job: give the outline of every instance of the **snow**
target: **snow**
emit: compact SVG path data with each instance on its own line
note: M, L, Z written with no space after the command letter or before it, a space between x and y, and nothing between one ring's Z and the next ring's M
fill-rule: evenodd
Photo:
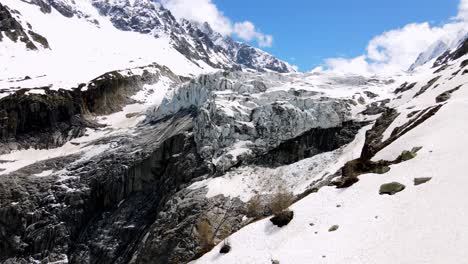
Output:
M144 85L143 89L131 98L140 102L144 102L145 104L152 105L159 105L162 101L173 84L173 83L168 77L162 76L158 82L154 84L148 84Z
M53 170L46 170L40 173L35 174L34 176L39 177L45 177L50 176L53 172Z
M99 15L97 10L91 5L90 1L76 1L79 9L89 15L88 21L95 19L99 22L99 26L78 17L66 18L53 9L51 14L43 14L37 6L14 0L2 0L2 4L13 7L21 12L22 16L32 25L34 31L46 37L51 49L42 49L38 51L27 51L23 45L19 45L6 38L0 43L0 88L25 87L39 87L53 85L53 89L63 88L68 89L75 87L109 71L131 67L145 66L154 62L167 66L177 75L190 76L214 70L206 64L195 65L171 46L169 38L164 36L157 38L153 36L134 32L121 31L115 28L107 18ZM22 80L27 74L31 79L11 82L11 78ZM42 76L39 78L33 76Z
M281 264L294 263L368 263L372 264L409 263L435 264L452 263L466 263L466 246L468 242L468 206L465 187L468 183L466 175L466 158L468 154L468 125L466 121L468 110L468 86L464 84L441 109L438 113L379 152L374 159L394 160L402 151L418 146L423 147L414 159L392 166L389 172L382 175L372 174L362 175L359 182L347 189L337 189L333 187L323 187L319 191L304 198L290 207L294 214L293 220L283 228L276 227L267 219L250 224L228 238L232 249L228 254L219 254L221 244L198 260L190 262L194 264L211 263L269 263L273 260L278 260ZM411 91L406 92L403 97L392 102L400 111L410 106L420 109L435 105L435 97L441 93L462 84L468 83L468 76L460 76L448 81L454 69L449 69L443 72L442 84L413 99L413 95L427 82L427 75L413 75L412 79L422 83ZM218 178L206 183L209 195L220 194L243 197L243 191L236 191L236 187L242 189L248 177L235 176L231 178ZM395 181L404 184L406 189L392 196L378 194L380 185ZM417 177L432 177L432 180L422 185L415 186L412 181ZM362 149L360 143L348 147L356 153ZM339 225L338 230L329 233L328 229L334 225ZM401 125L406 118L406 112L401 115L404 119L394 121Z

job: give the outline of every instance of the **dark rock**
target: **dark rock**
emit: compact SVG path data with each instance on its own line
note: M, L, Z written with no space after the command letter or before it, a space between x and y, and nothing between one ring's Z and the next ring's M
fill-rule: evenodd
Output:
M223 245L220 250L221 255L222 254L226 254L230 252L231 248L231 247L229 243L223 243Z
M445 64L441 65L435 72L434 70L434 74L440 73L441 72L447 69L449 66L448 64Z
M367 115L375 115L380 114L386 111L387 107L385 106L391 101L387 99L388 100L384 100L372 103L371 104L366 106L366 110L363 111L362 114Z
M428 182L433 178L431 177L424 177L420 178L414 178L414 184L415 186L423 184Z
M2 42L3 34L14 42L20 41L24 43L28 49L33 50L37 50L37 47L26 33L24 27L11 15L14 11L0 3L0 40Z
M273 224L279 227L282 227L287 225L293 219L294 213L295 212L287 210L279 213L272 217L270 220Z
M451 94L456 91L460 89L463 86L461 85L453 89L447 91L441 94L436 97L436 103L441 103L447 101L451 98Z
M413 111L407 115L407 118L412 118L413 117L421 111L417 110L415 111Z
M410 90L415 87L417 83L413 83L409 84L406 82L404 83L398 88L393 92L396 94L405 92L409 90Z
M380 96L372 92L368 91L364 91L364 94L369 98L373 99L378 97Z
M366 141L361 154L361 157L365 159L372 157L379 151L384 147L380 144L382 140L384 132L390 125L400 114L394 109L387 109L383 113L376 121L372 129L366 132Z
M361 96L358 98L358 103L362 105L366 103L365 99Z
M44 48L48 48L49 49L50 47L47 39L41 35L31 30L28 31L28 32L31 36L34 41L42 45Z
M463 61L462 61L460 65L460 68L464 68L464 67L468 66L468 59Z
M87 120L82 115L80 102L74 97L72 93L65 91L46 91L46 95L34 94L28 95L21 91L0 99L0 140L4 143L12 142L16 145L27 147L33 146L40 148L45 148L57 146L63 144L73 138L83 135L86 127L97 127ZM2 151L8 151L7 148Z
M438 76L432 79L424 86L413 96L416 97L424 93L425 92L441 78L443 76Z
M335 225L331 226L328 230L328 232L333 232L339 229L339 226L338 225Z
M332 186L335 186L340 189L347 188L353 185L359 181L359 178L356 176L347 176L345 177L341 177L337 179L332 182L331 183Z
M449 50L447 50L441 55L437 58L432 67L433 68L435 68L447 63L451 58L451 54Z
M434 64L433 67L438 67L442 65L446 64L450 61L456 60L468 53L468 39L467 37L455 51L451 52L449 50L444 53L438 58L437 59Z
M397 159L403 161L407 161L412 159L416 157L417 156L416 152L410 151L403 151Z
M391 182L393 183L389 183L381 185L379 192L380 195L386 194L391 195L393 195L404 190L405 189L405 185L402 184L397 182Z

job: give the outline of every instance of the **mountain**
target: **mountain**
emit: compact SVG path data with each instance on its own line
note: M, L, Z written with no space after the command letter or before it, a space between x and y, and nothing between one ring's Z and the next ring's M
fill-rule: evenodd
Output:
M468 36L468 34L464 29L453 36L447 37L440 39L435 42L425 51L420 54L419 55L414 63L410 66L409 71L415 71L418 67L428 63L429 61L434 60L440 56L444 53L450 50L455 50Z
M1 85L3 89L16 86L34 87L55 85L59 88L71 88L109 71L148 65L154 62L169 67L178 74L190 76L222 69L239 69L257 71L294 72L293 67L267 53L212 31L208 25L201 25L187 21L177 21L168 10L158 3L149 0L123 1L86 0L82 1L54 0L42 0L22 1L4 0L2 4L2 22L0 47L2 64ZM9 83L6 79L21 79L27 76L28 82ZM64 74L64 65L68 68Z
M105 264L186 263L463 263L468 239L465 171L468 145L466 119L468 95L468 39L462 39L454 46L435 41L430 52L424 51L416 71L392 76L364 76L328 71L305 73L294 72L291 66L259 50L214 32L209 25L177 20L160 4L143 0L2 0L0 7L0 93L0 263L101 263Z
M468 231L465 227L467 205L459 202L465 195L464 187L467 182L464 161L467 154L468 139L464 134L467 128L466 119L468 92L468 39L454 49L442 52L447 54L435 70L431 61L422 67L420 71L395 79L395 83L369 88L371 94L356 90L367 109L360 114L369 115L363 120L368 120L353 138L352 142L330 152L305 157L294 163L279 163L277 167L260 167L242 165L231 173L194 184L192 188L206 188L207 197L213 199L219 195L242 199L253 212L243 228L226 238L220 239L218 244L199 259L189 262L194 264L219 263L440 263L462 263L465 256L461 251L467 241L465 237ZM273 152L269 160L281 160L284 153L295 153L307 148L306 142L297 137L295 145L286 145ZM268 206L278 206L278 201L285 204L282 209L290 207L271 218ZM276 186L282 186L282 191L273 191L273 199L269 195ZM315 134L314 140L323 139L323 134ZM286 195L284 189L290 190L292 197ZM359 114L350 119L360 121ZM368 100L367 94L377 98Z

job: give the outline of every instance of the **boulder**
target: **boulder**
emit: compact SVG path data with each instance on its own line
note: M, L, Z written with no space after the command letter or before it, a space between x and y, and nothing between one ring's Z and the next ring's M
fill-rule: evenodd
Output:
M415 186L423 184L428 182L433 178L429 177L423 177L419 178L414 178L414 184Z
M390 183L389 183L381 185L379 192L380 195L388 194L389 195L393 195L404 190L406 188L405 185L402 184L397 182L392 182Z
M293 219L294 213L293 211L287 210L279 213L272 217L270 220L273 224L279 227L282 227L287 225Z

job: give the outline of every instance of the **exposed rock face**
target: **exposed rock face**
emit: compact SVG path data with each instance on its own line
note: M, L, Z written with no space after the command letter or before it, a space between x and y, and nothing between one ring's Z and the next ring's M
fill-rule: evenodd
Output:
M192 124L190 115L178 116L177 121L158 125L158 129L149 129L139 138L131 140L125 136L108 140L120 142L121 148L109 152L88 164L84 164L76 157L64 157L59 160L67 172L59 182L57 177L33 178L27 171L34 168L27 168L12 175L1 177L1 203L0 214L2 221L0 229L3 238L0 244L2 251L0 262L14 256L30 256L36 259L52 261L62 259L64 254L70 256L70 263L128 263L133 252L131 249L139 242L147 227L155 221L157 213L163 206L170 193L174 193L185 183L196 177L209 172L196 153L193 138L190 133ZM140 151L135 155L128 155L128 151ZM48 164L37 164L41 168L48 168ZM13 181L22 182L17 186Z
M37 50L39 45L45 48L49 48L49 45L46 38L45 38L39 34L34 32L31 28L27 29L19 22L19 13L5 6L0 3L0 41L2 41L4 35L14 42L18 42L19 41L25 44L27 49L33 50Z
M169 78L173 84L177 84L182 82L182 78L176 75L166 67L155 64L149 66L126 70L116 71L106 73L96 78L88 83L84 86L81 86L82 94L81 96L88 111L95 114L103 115L113 113L121 110L123 106L124 106L135 101L130 97L142 89L145 84L152 84L158 82L163 77Z
M432 79L417 92L414 96L415 97L416 97L424 93L439 80L442 76L438 76Z
M450 61L455 60L462 57L463 56L468 53L468 38L466 35L462 40L459 46L453 51L448 50L438 57L433 66L434 67L438 67L448 63Z
M123 106L134 101L131 97L145 85L157 82L163 76L169 78L175 83L180 83L181 79L166 68L158 65L152 65L147 67L133 69L133 71L141 72L141 75L127 73L131 70L109 72L73 90L61 90L55 91L48 88L29 89L22 89L0 100L0 142L2 146L1 152L5 153L11 150L31 147L38 148L50 148L62 145L69 140L83 135L87 127L93 128L99 126L88 117L97 114L110 114L121 110Z
M23 90L7 97L0 99L0 115L1 141L4 143L11 142L2 148L3 153L7 151L12 147L13 149L30 146L45 148L57 146L62 144L73 138L83 135L86 127L93 127L93 124L85 119L82 114L82 107L79 100L72 93L65 91L46 91L45 95L35 94L26 94L27 92Z
M394 91L395 94L402 93L412 89L413 88L414 88L417 83L412 83L410 84L406 82L404 83L398 88Z
M357 133L366 123L344 122L342 126L331 128L314 128L300 136L284 142L279 145L278 147L264 155L260 156L255 162L258 164L272 166L279 166L293 163L324 152L332 151L351 142Z

